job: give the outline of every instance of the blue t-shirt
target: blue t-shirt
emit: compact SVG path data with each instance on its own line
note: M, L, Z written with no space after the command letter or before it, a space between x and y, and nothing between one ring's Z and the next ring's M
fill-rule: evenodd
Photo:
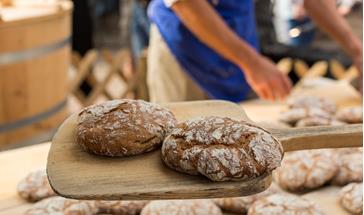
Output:
M185 26L174 12L164 4L163 0L153 0L148 9L148 15L153 23L157 26L164 40L177 60L184 70L206 93L210 98L228 100L238 102L244 100L251 89L247 83L243 74L239 67L224 58L197 39ZM217 4L210 3L218 13L235 33L257 50L258 47L253 0L219 0Z

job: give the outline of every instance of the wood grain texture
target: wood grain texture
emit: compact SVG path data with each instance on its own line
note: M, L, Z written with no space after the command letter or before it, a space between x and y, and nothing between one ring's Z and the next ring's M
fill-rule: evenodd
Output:
M126 158L111 158L93 155L90 154L81 149L74 141L77 115L72 115L60 128L53 140L48 159L47 170L49 179L52 186L60 195L67 197L81 199L175 199L229 197L249 195L262 191L269 187L271 180L271 175L264 175L254 180L241 182L213 182L206 178L201 176L192 176L176 172L166 167L161 160L159 150L142 155ZM229 102L215 101L203 101L199 102L189 102L174 104L166 104L174 113L179 120L184 120L200 116L226 116L240 120L246 118L246 116L242 109L237 105Z
M357 124L355 125L331 126L325 126L305 127L301 128L279 129L272 129L271 132L279 139L283 146L285 152L292 151L309 149L330 148L357 147L362 147L363 137L363 129L362 124Z
M212 198L242 196L260 192L268 187L271 182L271 175L265 175L250 181L232 182L213 182L201 176L189 176L166 168L161 160L159 150L142 155L126 158L111 158L92 155L84 151L75 142L75 130L77 122L77 115L73 115L65 121L55 136L49 154L47 168L49 180L53 188L61 195L67 197L81 199L172 199L199 198ZM361 125L339 127L323 127L292 129L272 129L273 134L279 138L287 151L318 148L361 146L362 129ZM165 104L176 116L178 120L185 120L200 116L226 116L240 120L242 119L250 121L243 109L234 103L218 101L199 101L195 102L188 102Z

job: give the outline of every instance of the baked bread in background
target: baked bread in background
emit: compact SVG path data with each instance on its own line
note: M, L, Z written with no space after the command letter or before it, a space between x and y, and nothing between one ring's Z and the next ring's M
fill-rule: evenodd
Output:
M214 181L243 180L257 177L266 173L270 173L279 166L283 156L283 148L279 141L264 129L246 122L238 121L229 118L215 117L202 117L200 118L188 120L177 125L165 139L162 146L162 159L167 166L178 171L193 175L201 174Z
M350 107L344 108L340 110L336 113L336 118L341 121L348 123L362 123L363 121L363 109L360 105L359 107Z
M34 202L56 195L49 183L45 169L41 169L30 173L18 183L17 187L17 191L20 197L30 202Z
M254 202L264 197L277 193L284 192L274 183L272 183L270 187L266 190L260 193L248 196L229 198L223 198L215 199L213 200L216 205L217 205L224 211L236 214L246 214Z
M144 207L150 201L105 201L99 200L101 201L95 201L95 205L98 210L98 214L104 214L123 215L138 215Z
M287 101L287 104L290 109L301 108L317 108L322 110L330 114L331 114L335 113L337 108L335 102L328 98L323 97L309 96L304 96L292 99L291 99Z
M338 164L338 171L331 181L332 184L341 186L353 182L362 182L363 178L363 155L362 148L344 148L342 149L334 149L335 155L334 153L336 163Z
M281 167L277 168L273 173L274 180L280 187L289 191L298 191L314 189L320 187L329 181L334 177L338 170L338 165L336 164L335 157L332 150L321 149L319 150L310 150L298 151L286 153L284 159L282 160Z
M211 200L164 200L162 201L153 201L146 205L141 211L140 215L222 215L220 208L214 204Z
M44 199L36 203L23 214L26 215L94 215L98 212L95 206L94 201L86 201L67 199L62 197L56 196Z
M342 188L339 195L339 201L343 207L344 208L348 211L353 214L363 214L363 188L362 183L351 183Z
M345 125L346 123L337 120L333 118L312 117L311 117L306 117L308 118L304 118L298 121L295 126L298 127L316 126L334 126Z
M250 208L247 215L322 215L324 214L320 208L314 203L304 198L295 195L289 194L275 194L262 198L254 202L254 203Z
M312 107L314 108L298 108L290 109L286 111L281 113L279 117L279 120L290 125L295 126L298 121L308 118L317 118L331 120L332 116L328 113L322 110L323 109L316 108Z
M156 104L149 103L141 100L133 100L124 99L120 100L113 100L100 104L91 106L84 109L79 114L77 129L77 143L84 149L89 152L100 155L111 156L126 156L135 155L150 151L159 147L169 130L173 128L177 122L172 112Z

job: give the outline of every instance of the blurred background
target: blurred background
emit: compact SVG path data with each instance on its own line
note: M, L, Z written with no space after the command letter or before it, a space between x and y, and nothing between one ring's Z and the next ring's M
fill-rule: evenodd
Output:
M146 83L147 63L146 65L150 23L146 11L150 1L124 0L79 0L75 1L53 0L0 0L0 151L43 142L50 141L57 128L67 116L86 106L111 99L124 98L149 100L148 88ZM318 69L317 75L335 80L343 78L353 79L358 75L353 71L351 60L338 45L321 32L307 16L303 8L294 4L298 1L282 0L278 1L254 0L261 52L279 65L295 84L312 68ZM356 34L362 39L362 1L354 0L341 0L336 2L338 11L350 24ZM346 71L354 75L345 76Z

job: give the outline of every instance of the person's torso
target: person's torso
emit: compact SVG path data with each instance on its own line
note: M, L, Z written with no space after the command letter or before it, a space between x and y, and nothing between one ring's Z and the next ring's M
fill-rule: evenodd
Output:
M234 101L239 101L245 98L244 94L248 93L250 89L240 69L229 61L223 58L217 53L205 45L188 30L183 24L179 18L171 9L166 7L163 0L153 0L150 5L148 11L149 16L154 24L156 24L164 40L177 60L184 69L205 91L210 96L214 98L223 99ZM255 24L255 20L253 0L212 0L208 2L218 13L229 27L236 32L237 35L254 47L258 48L257 38Z

